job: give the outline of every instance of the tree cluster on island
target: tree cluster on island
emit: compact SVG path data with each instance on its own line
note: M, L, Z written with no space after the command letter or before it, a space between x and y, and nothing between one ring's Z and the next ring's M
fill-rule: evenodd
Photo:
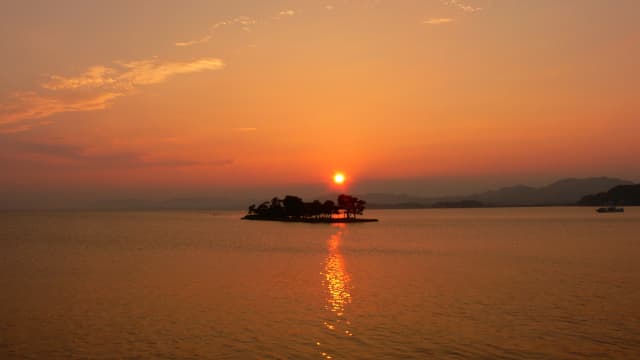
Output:
M299 197L291 195L287 195L282 199L275 197L270 201L266 201L259 205L254 204L249 207L247 218L264 219L302 220L301 219L329 220L338 216L346 217L348 219L356 219L356 215L362 215L365 208L366 202L351 195L342 194L337 197L337 203L331 200L327 200L323 202L316 200L309 202L305 202Z

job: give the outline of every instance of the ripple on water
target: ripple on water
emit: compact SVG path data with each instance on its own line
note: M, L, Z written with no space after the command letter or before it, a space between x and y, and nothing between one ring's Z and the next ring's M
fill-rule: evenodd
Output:
M0 358L112 358L311 359L480 358L492 359L553 358L640 358L640 250L636 238L640 213L630 209L623 222L612 218L596 218L578 208L377 212L378 224L326 226L301 224L241 223L236 216L210 216L199 213L0 213Z

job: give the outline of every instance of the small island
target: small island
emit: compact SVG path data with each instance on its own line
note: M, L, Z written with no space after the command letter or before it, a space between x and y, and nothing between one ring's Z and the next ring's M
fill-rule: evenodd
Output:
M242 218L244 220L258 220L292 222L321 223L344 223L375 222L379 219L358 218L357 215L362 215L367 202L350 195L342 194L337 197L337 203L331 200L327 200L323 202L316 200L309 202L304 202L299 196L287 195L283 200L276 197L257 206L254 204L249 207L247 215Z

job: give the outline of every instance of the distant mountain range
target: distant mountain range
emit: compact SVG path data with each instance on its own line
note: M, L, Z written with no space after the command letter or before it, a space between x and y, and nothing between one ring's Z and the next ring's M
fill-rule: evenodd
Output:
M604 192L618 185L632 185L632 182L620 179L604 177L578 179L574 178L563 179L542 187L534 187L523 185L519 185L463 196L452 196L433 198L424 198L405 195L381 194L366 194L359 197L367 200L370 208L413 208L438 207L467 207L490 206L529 206L552 205L570 205L575 204L583 197L589 194Z
M367 201L367 208L413 208L511 206L573 205L578 203L585 195L603 193L619 185L632 185L632 182L620 179L604 177L578 179L572 178L560 180L545 186L537 187L518 185L480 193L456 196L430 197L422 197L403 194L369 193L355 195L359 198ZM111 210L235 210L245 209L253 203L257 204L270 199L244 199L225 197L190 197L158 201L137 199L126 199L102 201L87 205L87 208ZM320 199L336 199L338 194L326 194L315 198Z
M602 192L595 194L591 194L583 197L579 202L580 205L591 206L620 205L625 205L640 206L640 184L636 185L621 185L614 187L606 192Z
M553 205L574 204L579 201L582 197L588 194L606 191L618 185L630 185L634 183L619 179L603 177L594 178L578 179L572 178L560 180L548 185L537 188L520 185L512 187L503 188L498 190L470 196L469 199L480 201L488 204L499 205Z

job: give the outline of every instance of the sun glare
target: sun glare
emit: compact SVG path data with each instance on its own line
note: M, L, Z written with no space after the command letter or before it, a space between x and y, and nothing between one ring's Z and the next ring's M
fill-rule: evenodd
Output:
M335 184L343 184L345 180L345 177L343 173L342 173L339 172L334 174L333 179Z

